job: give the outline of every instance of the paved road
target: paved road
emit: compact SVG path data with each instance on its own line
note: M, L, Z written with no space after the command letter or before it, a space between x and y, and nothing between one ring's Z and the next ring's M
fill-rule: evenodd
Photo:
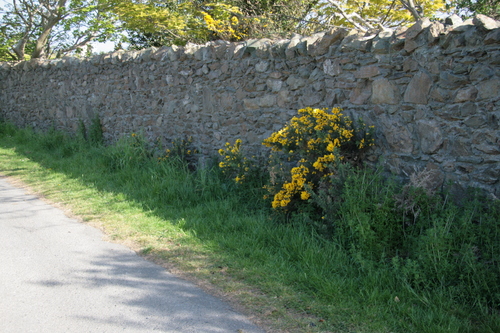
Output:
M4 179L0 178L0 333L118 332L263 332L242 315L232 310L229 305L205 293L190 283L175 277L161 267L146 261L124 246L103 241L103 234L98 230L69 218L61 211L12 186Z

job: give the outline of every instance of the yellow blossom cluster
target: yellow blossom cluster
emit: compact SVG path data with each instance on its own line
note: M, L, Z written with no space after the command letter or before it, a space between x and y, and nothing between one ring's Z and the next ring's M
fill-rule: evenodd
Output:
M344 143L350 141L354 135L354 131L351 120L347 117L343 116L340 109L334 108L330 113L325 109L304 108L298 111L300 116L292 118L288 125L273 134L262 143L276 151L285 151L293 153L298 153L320 151L326 151L333 152L335 148L340 147Z
M309 200L310 194L305 190L305 186L309 170L305 165L301 165L297 167L291 169L291 182L285 182L282 187L282 188L274 197L272 204L272 208L285 207L289 204L292 199L296 194L300 194L301 200Z
M250 162L243 155L240 149L242 143L241 139L237 139L233 146L227 141L223 149L219 149L218 153L224 158L219 164L219 166L225 174L229 175L233 178L236 183L242 183L246 179L245 175L250 169Z
M239 28L240 23L237 15L241 15L241 11L236 7L221 3L213 3L210 11L202 11L203 20L207 28L220 38L227 40L239 40L245 37L245 34Z
M285 208L295 199L306 200L310 199L310 193L320 182L324 181L333 174L334 164L343 160L343 155L348 152L357 151L373 145L373 140L370 132L365 131L365 125L360 121L357 129L351 119L343 114L339 108L334 108L330 111L326 109L305 108L298 111L299 115L291 119L287 125L263 141L263 145L270 147L273 151L282 153L289 162L297 161L297 167L292 168L288 177L289 181L285 180L282 186L271 186L267 188L274 193L273 208ZM304 184L308 184L307 189Z

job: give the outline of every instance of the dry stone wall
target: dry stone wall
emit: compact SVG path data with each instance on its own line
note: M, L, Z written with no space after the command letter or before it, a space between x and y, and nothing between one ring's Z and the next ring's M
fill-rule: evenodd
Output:
M482 188L500 198L500 23L482 15L464 23L457 17L451 17L442 22L432 22L425 19L406 30L385 30L366 34L339 28L306 37L296 35L288 40L252 40L239 43L213 42L202 45L193 45L98 55L88 59L66 58L58 60L35 60L13 64L5 63L0 66L0 115L18 125L44 129L54 125L59 129L75 132L81 119L88 124L95 115L100 116L106 140L111 141L141 130L148 139L162 138L167 141L192 135L194 144L205 154L211 154L228 142L241 138L251 154L262 150L261 141L279 128L303 107L331 108L338 107L354 117L362 116L366 123L376 127L376 145L366 157L373 163L380 161L393 173L404 177L425 169L430 170L433 187L451 183L462 187L471 186Z

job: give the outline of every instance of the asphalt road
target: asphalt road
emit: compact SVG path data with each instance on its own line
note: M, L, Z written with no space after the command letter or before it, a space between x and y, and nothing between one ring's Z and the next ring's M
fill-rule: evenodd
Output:
M27 195L24 190L14 187L4 179L0 178L0 333L116 332L265 332L252 324L245 316L236 312L226 303L207 294L192 284L174 276L161 267L145 260L125 246L104 241L102 232L68 217L60 210L43 202L33 195Z

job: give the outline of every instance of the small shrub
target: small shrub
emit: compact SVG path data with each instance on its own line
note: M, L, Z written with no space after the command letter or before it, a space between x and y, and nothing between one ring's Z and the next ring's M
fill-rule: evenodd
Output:
M270 166L271 182L267 187L272 197L272 207L283 212L296 211L316 193L323 187L328 186L329 177L335 173L339 163L360 164L363 151L374 144L372 128L368 128L360 118L355 124L349 117L342 114L341 109L335 108L330 112L325 109L304 108L298 111L300 117L295 117L280 130L274 133L262 143L271 148L273 153L270 159Z
M107 150L107 160L108 167L114 170L122 170L131 167L143 166L149 163L153 156L153 152L147 148L147 143L141 134L131 133L130 136L121 138L115 145L111 146L109 150Z
M198 157L199 151L194 147L193 143L193 139L191 136L186 139L177 139L173 140L171 148L164 150L165 151L164 155L157 158L160 162L169 159L176 159L182 162L187 163L188 168L192 171L196 170L197 165L198 161ZM157 140L157 146L161 146L160 142ZM160 150L163 150L161 147Z
M91 121L91 123L89 127L88 140L91 144L91 145L98 146L103 144L104 143L104 139L102 127L100 119L98 115L96 115Z
M16 130L15 126L11 123L10 122L6 122L0 119L0 136L13 136L16 134Z
M237 139L233 145L228 142L226 143L224 148L219 149L219 155L223 157L223 158L219 165L224 175L229 178L234 180L235 182L241 184L250 178L248 177L250 170L254 164L248 158L244 156L241 150L241 139Z

